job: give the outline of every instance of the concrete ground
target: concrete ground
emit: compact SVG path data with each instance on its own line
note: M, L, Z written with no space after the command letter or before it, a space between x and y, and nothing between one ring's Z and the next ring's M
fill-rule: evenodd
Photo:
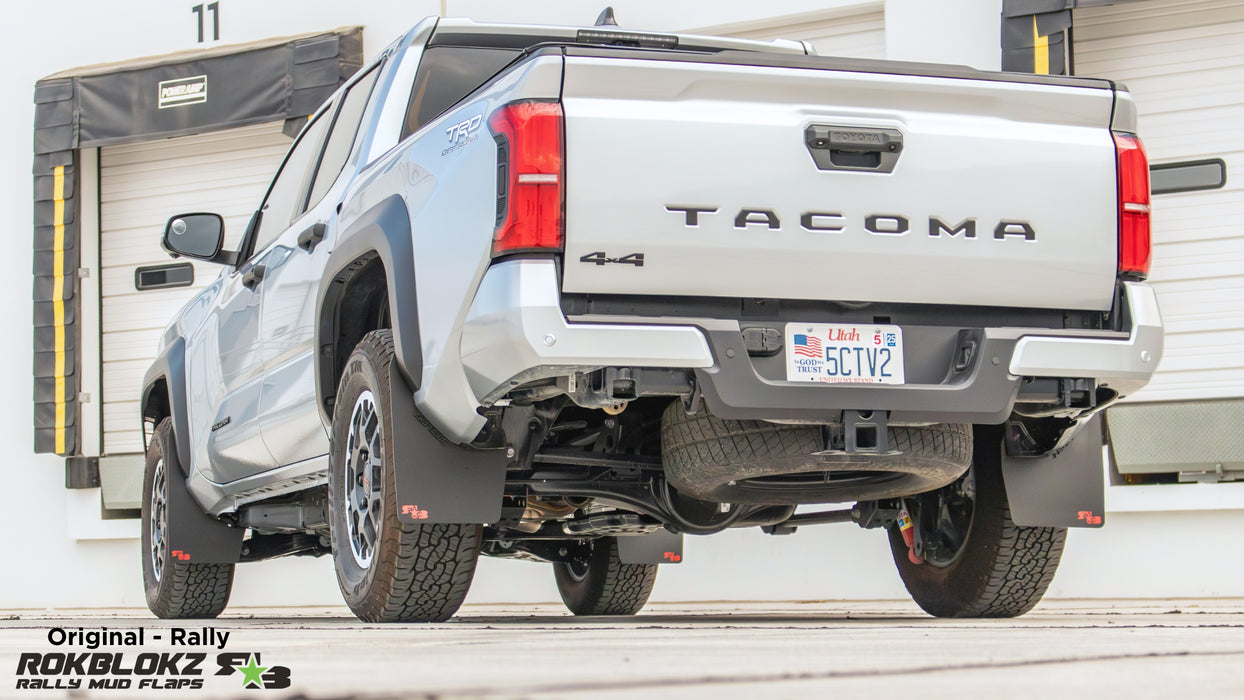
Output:
M1050 601L1018 620L940 620L927 617L909 602L655 603L635 618L571 618L557 605L469 605L451 622L432 625L370 625L357 622L344 608L230 609L223 618L203 624L169 625L137 610L89 611L0 611L0 697L77 697L538 698L670 698L881 697L1090 698L1244 697L1244 599L1194 601ZM210 648L200 691L121 690L85 692L15 689L21 653L88 652L85 647L52 646L49 629L131 629L145 627L146 646L140 649L111 647L99 651L124 652L127 665L141 652L195 651L166 644L173 626L231 632L224 652L260 652L263 666L286 665L293 684L288 690L259 693L241 690L241 675L215 676L217 648Z

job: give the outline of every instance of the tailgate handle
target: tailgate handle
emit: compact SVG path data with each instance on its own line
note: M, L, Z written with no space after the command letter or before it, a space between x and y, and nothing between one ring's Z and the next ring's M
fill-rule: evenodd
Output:
M903 150L903 135L898 129L869 128L813 124L805 129L805 143L818 169L889 173L893 171Z

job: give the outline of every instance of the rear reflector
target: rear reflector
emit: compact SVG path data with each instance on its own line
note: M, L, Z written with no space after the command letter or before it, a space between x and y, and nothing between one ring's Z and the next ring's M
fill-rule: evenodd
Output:
M1140 140L1135 135L1115 132L1114 137L1116 148L1119 203L1118 254L1118 269L1120 273L1144 277L1149 274L1151 259L1150 194L1149 168L1146 155Z
M526 252L562 250L563 241L563 113L558 102L524 101L503 105L488 120L498 144L498 217L492 252L495 256Z

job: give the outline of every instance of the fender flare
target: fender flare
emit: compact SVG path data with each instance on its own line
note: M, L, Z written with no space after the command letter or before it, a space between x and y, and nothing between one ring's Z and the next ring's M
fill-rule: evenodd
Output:
M155 417L156 413L148 409L152 393L158 381L163 380L167 389L167 397L169 414L173 421L174 441L183 475L189 476L191 469L190 433L188 419L186 391L185 344L184 338L178 337L167 345L154 361L144 376L140 405L142 418ZM148 449L146 430L143 428L144 452Z
M420 338L413 243L409 213L402 198L395 194L383 200L365 212L337 237L322 276L317 294L315 340L316 346L315 367L317 402L326 425L330 422L329 397L335 394L337 324L338 312L346 282L362 264L378 258L384 267L397 365L402 376L416 392L422 381L422 351Z

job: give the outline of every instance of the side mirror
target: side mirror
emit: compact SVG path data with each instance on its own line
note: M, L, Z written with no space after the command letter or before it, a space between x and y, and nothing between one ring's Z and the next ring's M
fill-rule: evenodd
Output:
M162 239L162 247L175 257L180 256L224 264L233 264L236 257L234 253L222 250L224 231L223 219L220 215L209 213L191 213L174 216L168 220Z

